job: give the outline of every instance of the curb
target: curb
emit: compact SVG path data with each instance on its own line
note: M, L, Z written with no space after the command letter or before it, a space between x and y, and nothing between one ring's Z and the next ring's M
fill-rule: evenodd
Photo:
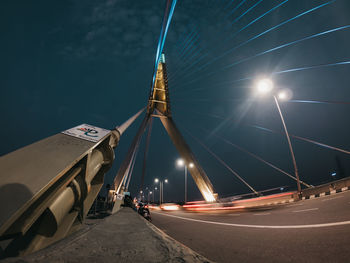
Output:
M305 200L312 199L325 196L330 195L336 194L337 193L344 192L350 190L350 187L344 187L340 189L335 189L328 191L317 194L306 196L302 197L302 200Z
M182 260L185 262L193 262L210 263L214 263L214 261L212 261L201 255L185 245L178 241L168 235L163 231L145 219L146 220L146 224L150 227L150 229L154 231L156 235L160 236L166 243L171 243L171 247L175 247L172 249L177 250L181 250L184 254Z

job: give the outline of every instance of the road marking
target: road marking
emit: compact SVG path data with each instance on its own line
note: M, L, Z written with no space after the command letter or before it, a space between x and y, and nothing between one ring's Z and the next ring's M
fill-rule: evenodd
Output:
M322 202L336 199L344 197L345 196L339 196L331 198L330 198L322 200L321 199Z
M292 204L294 205L289 205L285 207L289 207L300 206L304 204Z
M272 213L260 213L256 214L252 214L257 216L264 215L270 215Z
M159 214L159 215L171 217L189 221L204 223L211 224L228 226L237 227L255 228L272 229L292 229L313 228L318 228L336 226L346 225L350 225L350 221L344 221L329 223L318 224L302 225L284 225L280 226L266 225L250 225L240 224L228 223L209 221L202 220L183 217L167 214L156 212L152 212L155 214Z
M298 212L301 212L312 211L320 209L318 208L312 208L308 209L301 210L291 211L296 213Z

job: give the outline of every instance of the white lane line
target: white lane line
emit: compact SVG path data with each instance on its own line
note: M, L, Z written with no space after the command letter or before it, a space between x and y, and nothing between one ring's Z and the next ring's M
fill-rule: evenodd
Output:
M322 202L336 199L344 197L345 196L339 196L331 198L330 198L322 200L321 199Z
M183 217L167 214L165 214L157 212L152 212L155 214L159 214L159 215L171 217L189 221L204 223L211 224L228 226L237 227L255 228L272 229L292 229L313 228L318 228L336 226L346 225L350 225L350 221L344 221L328 223L319 224L299 225L284 225L280 226L266 225L250 225L240 224L228 223L209 221L202 220Z
M285 206L288 207L301 206L305 204L294 204L293 205L289 205Z
M252 214L256 216L266 215L270 215L272 213L259 213L257 214Z
M297 213L300 212L304 212L317 210L320 208L311 208L309 209L300 210L292 211L293 212Z

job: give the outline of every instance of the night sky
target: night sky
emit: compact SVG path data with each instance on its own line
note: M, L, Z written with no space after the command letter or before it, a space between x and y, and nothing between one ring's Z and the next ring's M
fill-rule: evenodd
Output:
M223 138L238 145L291 174L293 167L281 121L272 96L258 97L254 91L255 81L263 76L273 79L276 89L288 89L293 95L290 101L280 103L290 134L298 136L350 151L350 86L350 37L350 0L327 1L321 0L178 0L164 49L167 65L172 112L175 121L221 197L250 192L248 188L238 180L194 139L193 134L257 190L283 186L297 187L293 180L221 140ZM110 129L123 122L147 104L157 45L166 1L88 0L32 1L2 0L0 11L0 81L1 139L0 156L44 138L83 123ZM175 161L179 156L158 119L154 119L145 185L152 188L154 178L167 178L170 182L165 187L164 200L182 201L184 191L184 171L175 167ZM301 179L311 184L317 184L331 179L330 174L335 171L350 176L350 160L347 154L297 139L292 139ZM115 164L105 178L106 183L111 183L124 157L141 120L140 118L123 136L117 149ZM129 191L134 195L140 186L145 136L143 137ZM202 199L191 178L189 184L189 200Z

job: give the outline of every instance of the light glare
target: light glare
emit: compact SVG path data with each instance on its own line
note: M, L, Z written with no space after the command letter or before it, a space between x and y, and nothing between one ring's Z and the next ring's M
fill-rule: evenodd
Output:
M179 167L183 167L184 165L184 160L180 158L180 159L177 160L177 164Z
M257 88L258 92L264 94L268 93L273 90L274 85L272 81L272 80L265 78L266 79L262 79L257 82Z

